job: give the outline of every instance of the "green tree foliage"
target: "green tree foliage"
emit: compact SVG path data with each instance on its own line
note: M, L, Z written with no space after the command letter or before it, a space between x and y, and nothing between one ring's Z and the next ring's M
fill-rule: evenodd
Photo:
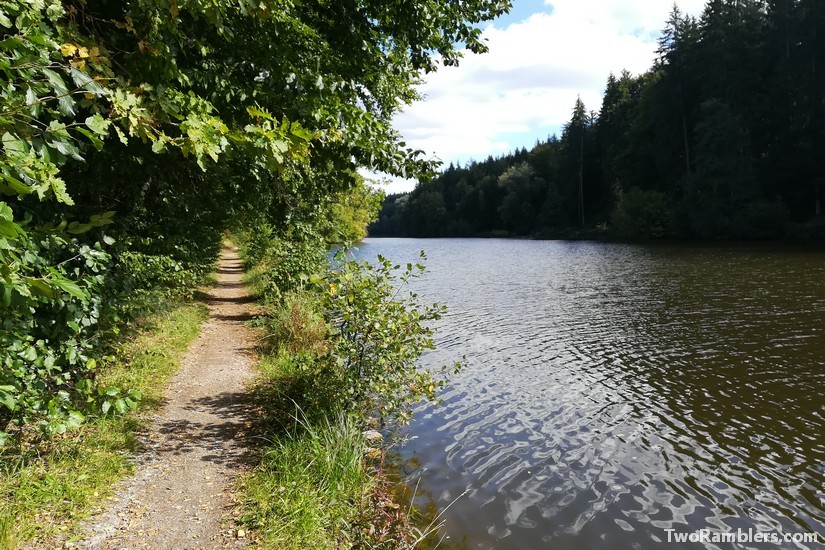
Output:
M474 0L458 3L443 0L320 2L224 0L155 0L111 1L0 0L0 264L0 434L37 421L45 431L59 431L107 408L121 409L133 400L120 390L96 388L95 371L105 353L102 343L149 302L188 290L210 270L226 225L256 224L281 245L276 257L292 262L283 272L285 277L310 271L325 240L355 240L378 198L366 190L354 171L358 165L399 175L427 175L434 167L402 142L390 125L391 116L416 97L415 86L422 72L435 70L437 63L456 64L462 50L484 52L478 24L510 9L507 0Z
M666 234L670 221L670 213L665 194L658 191L644 191L634 188L625 193L622 193L611 216L611 224L616 235L622 238L635 239L658 238Z
M516 235L529 235L535 230L534 223L538 214L538 209L542 207L543 200L547 194L547 183L535 174L535 170L526 162L522 162L507 169L498 179L500 187L507 192L498 210L504 227Z
M598 117L577 100L561 135L539 143L532 149L447 169L433 181L423 182L408 195L389 197L372 232L377 235L448 236L473 235L600 235L603 227L621 237L642 236L717 238L821 237L825 173L819 159L825 147L825 103L821 100L825 82L825 50L822 46L825 12L816 0L710 0L699 18L689 17L674 7L661 32L656 60L649 71L636 77L625 71L608 77ZM520 197L490 185L524 160L546 184L546 196L524 194ZM655 224L648 215L631 216L647 199ZM452 182L465 182L460 196L451 192ZM439 200L431 193L441 194L440 216L430 209Z
M411 279L421 276L425 269L423 263L407 264L404 270L379 255L376 265L347 259L343 253L338 256L338 267L330 272L322 283L323 306L332 329L331 348L327 359L332 375L340 380L339 386L346 389L345 399L352 405L360 405L388 420L406 423L410 417L410 406L423 398L436 400L436 390L444 385L444 378L431 371L417 368L417 359L426 351L434 348L432 322L439 319L445 311L444 306L422 304L418 296L405 288ZM426 259L421 251L421 263Z
M360 242L367 234L366 228L377 216L384 198L383 191L371 187L361 181L356 185L349 189L331 196L330 201L328 224L323 229L324 239L331 244L350 244Z

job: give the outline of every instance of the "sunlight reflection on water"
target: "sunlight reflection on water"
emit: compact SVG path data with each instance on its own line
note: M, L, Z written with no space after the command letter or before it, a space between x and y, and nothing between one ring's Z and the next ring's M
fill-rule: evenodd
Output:
M458 547L476 548L646 548L666 539L665 528L728 530L740 527L789 532L825 531L825 444L823 440L825 405L825 256L822 252L749 247L653 246L553 241L367 239L357 254L368 259L380 253L399 263L416 259L419 249L427 250L429 274L414 285L425 300L447 303L450 312L439 324L438 349L422 358L425 365L448 364L465 356L468 366L443 394L443 405L421 407L409 429L412 438L401 453L417 459L422 485L442 508L467 491L445 514L445 532Z

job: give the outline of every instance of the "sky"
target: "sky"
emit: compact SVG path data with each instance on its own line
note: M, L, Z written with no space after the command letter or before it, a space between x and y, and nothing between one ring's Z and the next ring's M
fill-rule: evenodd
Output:
M467 52L458 67L443 67L427 76L419 89L424 99L413 104L394 118L394 126L402 135L408 146L425 151L428 157L440 159L446 167L449 163L461 164L503 154L520 147L530 148L538 141L561 132L562 125L569 119L577 97L581 97L587 109L598 112L607 76L625 69L637 75L652 66L659 35L672 8L674 0L514 0L510 13L486 25L483 35L490 51L480 56ZM389 193L410 191L416 183L412 180L389 178L384 188ZM699 16L706 0L676 0L682 12ZM384 175L364 173L372 179L384 179Z

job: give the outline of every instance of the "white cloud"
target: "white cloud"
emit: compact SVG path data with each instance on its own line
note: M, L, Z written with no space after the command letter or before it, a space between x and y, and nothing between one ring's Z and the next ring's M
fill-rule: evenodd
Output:
M446 67L428 76L420 89L426 99L411 106L396 118L395 125L409 145L434 155L446 162L464 162L506 152L515 147L530 146L538 138L544 138L567 121L577 96L581 97L588 109L598 111L604 84L609 73L626 69L635 74L648 70L654 60L657 34L663 27L673 5L671 0L545 0L547 11L534 13L526 19L506 26L494 23L483 32L491 51L482 55L467 54L458 67ZM683 12L699 15L705 0L679 0ZM412 183L396 180L387 191L410 190Z

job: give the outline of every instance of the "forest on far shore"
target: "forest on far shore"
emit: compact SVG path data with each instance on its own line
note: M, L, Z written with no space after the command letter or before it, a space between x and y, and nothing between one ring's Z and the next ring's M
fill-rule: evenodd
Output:
M600 111L594 112L578 99L561 135L497 158L449 167L431 181L421 181L411 193L390 195L385 199L379 220L369 227L372 236L440 237L495 236L654 238L783 238L822 239L825 235L825 217L822 213L825 177L825 8L819 0L710 0L699 18L684 15L675 6L660 37L657 58L649 72L636 76L625 71L608 77Z

